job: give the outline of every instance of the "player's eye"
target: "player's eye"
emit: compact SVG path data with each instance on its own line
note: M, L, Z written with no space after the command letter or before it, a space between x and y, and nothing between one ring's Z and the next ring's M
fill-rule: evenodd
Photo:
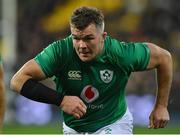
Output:
M85 41L89 41L94 39L94 37L86 37L82 39Z
M76 37L71 37L75 40L80 40L80 38Z

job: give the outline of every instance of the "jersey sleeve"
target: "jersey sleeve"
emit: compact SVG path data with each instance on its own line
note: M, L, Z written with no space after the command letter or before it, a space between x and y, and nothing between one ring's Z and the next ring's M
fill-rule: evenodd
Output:
M146 69L149 63L150 59L150 50L146 43L135 43L131 46L135 46L133 47L134 49L134 51L131 57L133 58L132 61L133 65L132 63L134 71L141 71Z
M51 44L47 47L34 58L34 59L41 68L43 72L44 72L47 77L52 77L53 75L57 75L58 72L61 71L61 70L66 63L67 65L68 57L68 43L67 39L63 39L65 40L60 40L55 42Z
M116 63L119 64L117 65L129 72L138 71L142 71L146 69L150 60L150 51L146 43L142 43L134 42L130 43L120 42L115 44L117 45L116 46L114 50L114 54L117 55L113 57L116 59Z

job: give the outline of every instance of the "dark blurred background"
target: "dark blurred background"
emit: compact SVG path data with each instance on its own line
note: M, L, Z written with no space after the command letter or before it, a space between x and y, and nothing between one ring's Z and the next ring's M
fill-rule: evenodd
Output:
M105 31L107 31L109 35L122 41L152 42L170 51L173 57L174 70L174 74L171 93L169 101L169 109L171 117L170 125L180 125L180 106L179 108L180 100L180 53L180 5L178 0L102 0L98 0L94 1L90 0L15 0L0 0L0 50L3 57L5 72L7 108L6 114L5 123L9 123L34 124L42 125L56 121L62 120L61 116L60 116L56 107L30 101L9 90L9 81L13 74L27 61L32 58L50 43L54 41L65 37L70 34L69 21L70 16L74 9L81 6L94 6L102 10L105 16ZM133 114L135 124L145 126L148 124L148 117L154 103L156 86L155 75L155 71L147 71L149 72L133 73L128 83L127 90L127 100L130 109ZM47 80L47 85L51 85Z

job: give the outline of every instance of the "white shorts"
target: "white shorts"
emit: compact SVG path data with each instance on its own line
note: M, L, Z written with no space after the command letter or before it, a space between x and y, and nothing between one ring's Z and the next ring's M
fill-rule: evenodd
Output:
M133 118L130 112L129 113L129 109L127 109L125 114L124 114L122 118L121 118L115 122L111 124L101 128L100 129L93 133L91 134L125 134L132 135L133 133L132 134L133 128ZM63 121L63 133L64 135L79 134L85 134L87 135L91 133L79 133L73 129L68 127Z

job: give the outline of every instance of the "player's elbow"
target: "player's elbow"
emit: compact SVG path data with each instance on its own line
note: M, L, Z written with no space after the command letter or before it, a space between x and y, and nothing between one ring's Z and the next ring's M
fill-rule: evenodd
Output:
M20 91L18 87L18 82L19 82L17 78L16 79L16 75L14 75L10 81L10 89L16 92L19 92Z
M24 84L28 79L32 78L32 77L28 75L26 71L22 69L20 69L12 78L10 82L10 86L11 90L15 91L16 92L20 93L21 90Z
M23 78L21 74L20 76L17 72L12 78L10 82L10 89L14 91L19 93L24 83L24 79Z
M163 59L161 60L164 64L164 62L170 64L172 64L172 56L170 52L166 50L164 50L161 58Z

